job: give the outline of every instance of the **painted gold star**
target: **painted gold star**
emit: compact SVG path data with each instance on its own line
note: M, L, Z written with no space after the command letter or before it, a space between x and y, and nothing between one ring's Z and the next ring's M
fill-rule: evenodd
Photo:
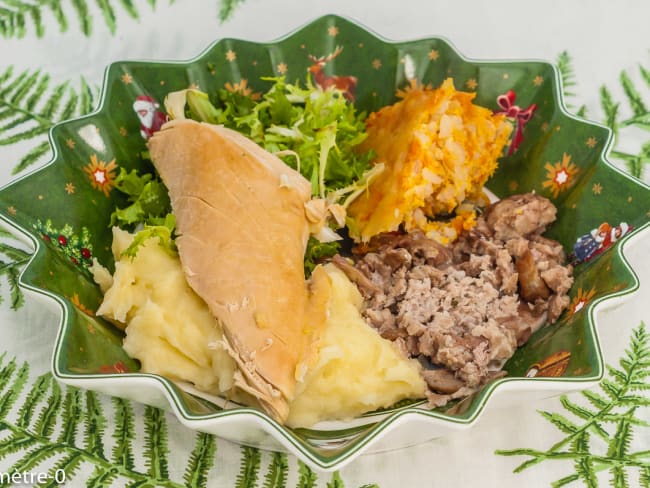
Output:
M288 69L287 63L282 62L277 65L276 69L278 72L279 73L285 75Z
M478 83L475 78L471 78L467 80L465 84L466 87L471 90L475 90L477 88L478 84Z
M161 86L164 86L165 85L165 81L163 80L161 80L160 83Z
M592 136L587 139L586 144L588 147L593 148L595 147L597 143L597 139L596 138Z
M334 26L330 26L328 29L328 35L332 37L334 37L338 35L339 34L339 30L338 27Z
M254 66L257 66L258 62L257 60L253 60L251 64Z
M503 75L503 79L506 80L509 78L509 74L508 73L504 73Z
M561 126L557 125L555 128L555 129L558 133L561 129Z
M128 132L127 132L126 128L124 128L123 126L119 128L119 131L120 135L125 136L126 136Z
M7 209L7 211L10 215L15 216L17 212L16 208L13 206L9 206Z
M382 64L380 59L377 58L372 61L372 67L377 70L380 68L381 68Z
M359 48L363 48L364 46L363 42L360 42L358 45Z
M646 216L650 217L650 210L648 210L648 213L647 211Z
M41 194L36 197L40 200L43 200L44 198L45 197Z
M226 53L225 58L230 62L236 60L236 54L233 50L229 49Z
M537 75L533 80L533 84L538 87L539 86L544 82L543 77L539 75Z
M547 132L549 128L549 126L548 122L544 122L541 127L541 129L543 132Z
M602 191L602 185L599 183L594 183L592 187L592 192L596 195L600 195Z
M132 83L133 81L133 77L128 73L124 73L121 77L121 81L125 84L127 85Z
M629 204L630 203L634 200L633 199L632 196L628 196L627 200Z
M439 51L435 49L431 49L428 54L428 56L429 60L434 61L438 60L439 56Z
M75 142L75 141L69 138L66 140L66 144L70 149L74 149L76 143Z
M75 187L73 183L72 182L68 182L65 186L65 190L68 195L73 194L75 191Z
M301 44L301 49L305 49L306 47L306 45L305 44Z

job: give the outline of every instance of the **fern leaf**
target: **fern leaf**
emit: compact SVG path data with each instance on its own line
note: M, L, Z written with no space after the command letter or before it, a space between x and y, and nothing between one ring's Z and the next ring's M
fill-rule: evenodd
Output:
M19 280L20 270L14 266L10 269L8 273L7 278L10 288L11 305L11 309L18 310L24 303L24 294L23 294L19 284Z
M6 417L22 391L28 378L29 372L29 365L25 361L17 372L15 378L14 377L8 390L0 399L0 418L6 418Z
M613 378L617 383L622 385L626 384L629 380L629 375L628 377L629 372L622 371L615 368L611 366L607 365L607 369L609 376Z
M596 474L591 456L587 455L578 459L577 459L574 465L576 473L588 488L598 488L598 483Z
M85 422L84 443L86 451L99 458L105 459L104 450L103 437L106 424L106 421L101 404L96 394L91 391L85 391L86 403L86 410L84 416Z
M167 426L164 412L162 410L149 406L145 408L144 420L145 430L145 448L144 452L145 460L149 475L157 479L163 479L168 478L168 467L167 456L168 452L167 441Z
M581 393L592 405L600 410L603 410L609 406L610 402L605 398L601 395L591 390L586 390Z
M0 371L0 393L2 393L5 388L9 383L17 367L16 359L14 358L5 365L3 367Z
M54 0L47 3L56 21L59 26L60 33L66 32L68 28L68 24L67 19L61 5L59 1Z
M265 477L263 488L284 488L286 484L288 472L288 463L286 454L279 452L274 452L272 456L272 460L270 464L269 469Z
M620 79L621 85L630 105L631 108L635 116L639 116L648 112L641 96L634 85L628 74L624 70L620 75Z
M560 400L565 409L572 413L578 417L584 420L591 420L598 414L590 410L575 403L570 400L566 396L562 396Z
M614 102L610 92L604 84L600 89L600 98L601 106L605 114L605 119L604 123L613 131L616 136L617 133L618 125L617 120L618 116L619 104Z
M53 433L56 422L57 413L61 403L62 393L59 384L54 380L50 385L50 394L43 408L40 413L34 428L35 433L39 436L49 438Z
M221 23L225 22L230 19L237 7L242 4L245 0L221 0L220 4L219 15L219 19Z
M113 482L118 474L117 470L111 469L107 469L100 465L96 465L93 473L88 479L86 483L87 488L109 488L114 485Z
M75 446L75 440L81 418L81 414L82 410L81 405L81 393L79 389L67 387L65 397L63 404L63 409L64 413L63 417L64 421L58 440L58 444L64 444L68 446Z
M299 474L299 479L298 483L297 488L313 488L316 484L317 480L317 476L315 472L302 462L298 460Z
M21 427L27 429L30 425L38 404L48 391L52 378L49 372L38 377L34 383L28 395L18 413L18 417L17 424Z
M618 400L622 393L621 388L614 383L607 379L603 379L600 384L601 389L611 398L614 400Z
M259 449L247 446L243 446L241 449L242 455L242 459L239 473L236 480L235 488L246 488L250 486L256 486L258 481L258 474L260 466L261 455Z
M551 483L551 487L554 488L558 488L569 485L570 484L580 479L580 476L577 474L573 474L566 477L562 478L561 479Z
M37 439L31 436L23 434L22 432L15 432L0 443L0 459L4 459L33 447L38 443Z
M213 465L216 451L216 441L214 436L206 433L199 433L196 437L195 446L190 456L189 463L187 467L183 478L187 486L198 487L207 487L208 473Z
M137 10L132 0L121 0L121 3L124 9L129 15L131 17L134 19L138 19L139 15Z
M640 478L639 476L640 483L642 488L650 488L650 463L649 463L641 469Z
M65 479L68 480L73 478L80 466L83 460L83 456L81 452L74 452L66 455L52 467L48 472L48 483L41 485L44 488L56 488L60 486L59 480L63 476L59 473L65 473Z
M344 482L341 478L339 471L335 471L332 476L331 480L326 484L327 488L345 488Z
M106 24L112 34L114 34L116 30L116 19L115 12L108 0L96 0L104 18Z
M92 18L89 13L88 8L87 2L84 0L72 0L72 5L77 14L79 22L79 26L81 30L84 35L89 36L92 32Z
M28 153L24 155L16 166L12 170L13 175L17 174L21 172L25 169L34 164L38 161L43 159L44 156L50 154L50 145L48 141L43 141L37 145L32 148Z
M26 452L24 456L14 463L14 465L6 471L11 472L26 473L30 472L37 471L40 466L57 454L57 450L56 446L49 444L45 444L37 447Z
M611 475L612 473L612 478L610 482L611 486L615 488L629 488L628 478L626 471L623 467L619 465L614 465L610 470Z
M116 464L128 469L133 469L134 465L133 452L131 447L135 434L134 414L130 403L124 399L113 397L112 400L115 413L115 421L116 425L113 435L115 442L112 452L112 461Z
M566 434L573 434L577 433L579 429L577 425L572 422L562 415L561 414L542 411L540 414L559 429L562 432Z
M4 121L0 129L0 145L11 145L25 141L35 141L34 146L21 158L13 169L13 175L40 161L48 154L49 144L44 136L55 123L91 111L94 103L93 91L85 80L81 78L79 90L75 91L67 81L51 87L50 76L38 70L33 72L24 71L16 75L13 74L13 68L9 68L0 75L0 121Z

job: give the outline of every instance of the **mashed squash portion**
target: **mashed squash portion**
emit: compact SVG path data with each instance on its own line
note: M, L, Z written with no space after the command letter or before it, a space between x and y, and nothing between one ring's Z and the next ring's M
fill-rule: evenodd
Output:
M323 420L352 418L366 412L389 406L405 398L423 398L426 386L420 374L420 367L417 361L405 358L390 341L384 339L363 320L360 311L363 300L357 288L342 271L332 264L327 264L325 269L331 281L331 293L328 306L329 315L322 336L317 344L318 354L316 364L309 369L302 383L298 383L297 393L291 404L287 424L292 427L306 427Z
M476 94L456 91L452 79L447 79L437 90L414 85L403 93L403 99L370 115L367 121L368 138L362 143L361 150L373 150L376 154L375 163L384 163L385 170L370 183L367 191L353 202L348 209L350 235L357 240L366 242L373 236L382 232L397 231L402 224L406 231L420 229L429 237L444 243L452 242L463 230L473 227L476 218L472 205L463 203L483 200L482 187L497 167L497 161L513 129L502 114L493 114L491 110L472 104ZM439 215L452 216L444 222L430 220Z
M123 346L126 352L141 363L141 371L195 384L198 389L219 395L231 389L236 366L234 361L220 345L223 335L221 328L204 303L188 285L178 257L170 255L159 243L157 239L149 239L139 248L134 258L121 256L123 252L130 244L135 236L114 227L112 251L115 257L115 272L111 281L99 269L94 273L106 296L96 314L110 320L127 331Z

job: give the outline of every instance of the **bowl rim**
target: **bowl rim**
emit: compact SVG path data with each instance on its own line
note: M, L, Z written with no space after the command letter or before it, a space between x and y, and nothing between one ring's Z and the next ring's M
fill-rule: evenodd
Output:
M181 396L172 386L173 382L159 375L138 372L130 373L127 381L141 382L157 390L182 424L198 431L208 421L218 426L234 415L245 417L312 468L321 471L331 471L340 468L368 449L372 442L413 418L422 418L456 428L468 428L476 422L485 410L489 399L507 389L515 389L522 384L535 386L535 390L557 390L557 384L573 385L572 389L586 388L601 380L604 373L603 352L597 325L597 315L603 310L629 300L640 286L638 276L625 256L624 249L650 226L649 222L629 233L616 243L616 256L621 259L625 271L633 278L630 286L595 299L587 305L588 328L593 337L597 364L597 375L572 378L501 378L485 386L481 397L472 408L472 414L465 418L453 417L412 406L402 408L389 414L379 421L373 421L369 431L337 454L330 456L322 455L310 448L286 427L280 424L261 411L248 407L240 407L203 415L193 415L185 410ZM591 125L605 130L607 137L596 164L604 164L624 177L649 190L650 186L620 169L609 160L614 137L610 128L600 123L583 118L569 112L565 104L562 77L555 63L543 59L527 58L503 58L479 59L467 57L445 36L434 35L402 40L389 39L351 17L329 14L312 18L281 36L269 41L248 41L262 48L275 45L298 34L307 27L325 19L347 22L365 31L383 44L395 46L433 40L441 40L463 61L471 64L516 63L542 63L553 70L553 98L562 115L583 124ZM105 385L122 383L126 378L119 374L91 374L77 375L65 373L59 368L64 333L67 327L72 305L60 295L31 284L24 279L24 274L44 251L44 244L30 232L0 212L0 222L12 229L17 237L31 245L33 252L19 276L19 285L33 296L60 312L59 324L50 364L53 376L65 385L93 389L93 383L99 380ZM60 127L69 123L93 118L107 109L108 84L111 72L124 63L137 64L189 65L200 60L222 42L246 40L241 38L224 37L216 39L194 56L183 60L132 59L113 61L105 67L96 109L87 114L62 121L51 127L48 132L48 141L52 149L52 156L48 162L11 180L0 188L0 192L56 163L60 155L60 148L53 135Z

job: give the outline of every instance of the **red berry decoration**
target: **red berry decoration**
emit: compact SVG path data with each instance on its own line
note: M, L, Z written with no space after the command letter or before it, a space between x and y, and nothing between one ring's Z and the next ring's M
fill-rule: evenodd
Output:
M73 256L71 257L70 258L73 264L78 265L79 263L79 261Z
M81 254L84 259L90 259L91 257L91 253L89 249L87 248L82 248L81 250Z
M58 237L58 241L62 246L66 246L68 241L66 237L62 235L59 235Z
M42 234L42 239L46 242L50 242L51 240L50 236L46 234Z

